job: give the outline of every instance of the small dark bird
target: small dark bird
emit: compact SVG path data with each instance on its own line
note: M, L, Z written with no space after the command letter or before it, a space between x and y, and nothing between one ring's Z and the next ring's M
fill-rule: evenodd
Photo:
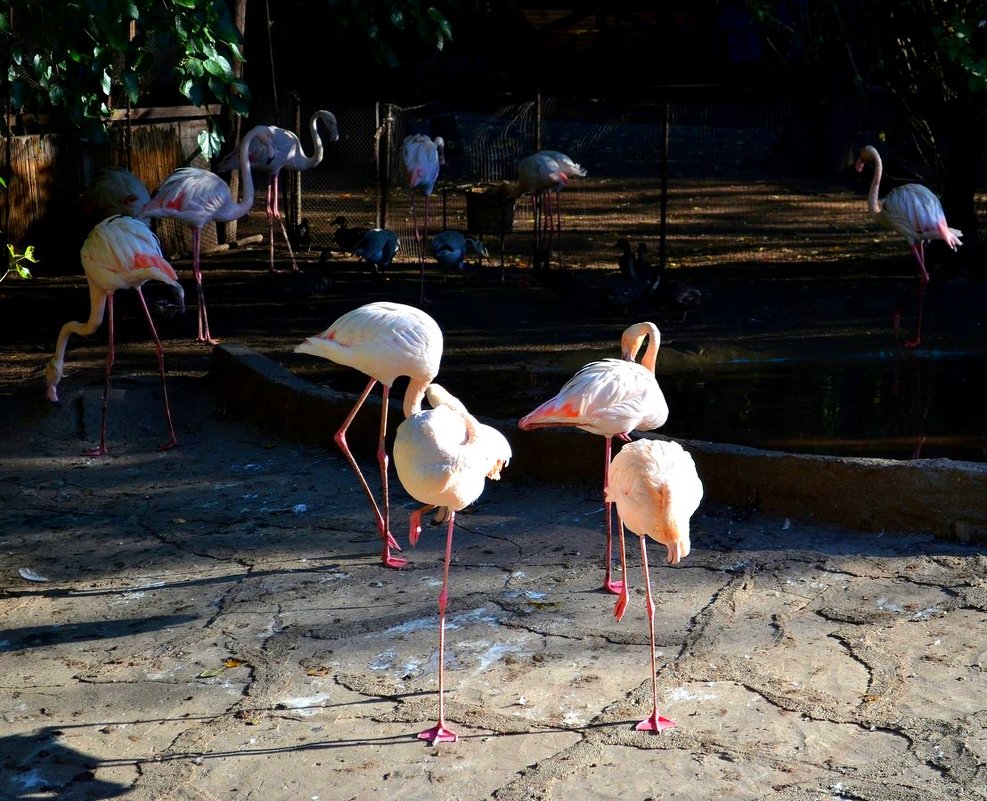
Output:
M289 242L296 251L307 253L311 250L312 244L310 225L307 218L302 218L297 224L293 225L289 233Z
M389 266L400 247L399 236L393 231L385 229L370 229L361 238L352 250L352 254L359 257L365 262L371 265L373 274L380 277L381 271Z
M667 275L664 265L659 265L657 269L657 278L651 293L652 302L656 305L669 311L682 314L677 322L684 322L689 311L695 308L705 301L709 295L708 291L674 280Z
M348 219L344 216L340 215L335 218L334 223L337 227L333 233L333 240L337 250L347 253L352 253L359 242L371 229L367 227L352 227L348 225Z
M454 268L460 271L464 270L464 263L467 256L476 254L480 259L488 258L489 254L485 245L481 240L454 230L445 230L433 236L430 244L432 256L443 269L443 278L447 277L449 268Z

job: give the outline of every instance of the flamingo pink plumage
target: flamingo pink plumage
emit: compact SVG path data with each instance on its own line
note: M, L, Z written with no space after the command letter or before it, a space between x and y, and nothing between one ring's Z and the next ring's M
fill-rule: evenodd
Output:
M552 250L552 212L549 192L557 192L569 184L569 178L561 164L547 152L541 151L519 160L517 168L516 193L519 197L528 193L532 196L533 228L533 262L537 267L544 258L546 266Z
M401 146L401 164L411 196L411 207L414 237L418 254L420 270L420 303L427 303L424 287L424 262L423 239L428 232L430 200L440 171L440 167L444 162L444 139L436 136L434 140L423 134L413 134L405 137ZM415 195L418 190L424 195L424 236L422 229L418 226L415 203Z
M438 719L436 725L419 733L418 737L431 743L457 741L458 735L448 728L445 720L444 685L445 614L448 600L448 579L456 512L471 504L482 494L486 479L499 480L501 471L509 462L512 452L506 437L491 426L480 424L459 400L438 384L430 384L425 391L432 409L422 410L420 396L397 430L394 443L394 461L397 474L407 493L425 505L413 512L410 518L409 541L415 546L421 531L421 515L435 507L442 507L447 526L443 579L439 597Z
M661 334L653 322L641 322L630 326L623 332L621 340L622 359L610 358L592 362L581 368L561 389L556 395L519 420L519 426L523 431L547 427L571 426L605 437L605 465L603 482L606 522L606 556L604 589L615 594L622 592L622 584L612 580L612 504L607 498L608 477L614 435L627 442L632 431L649 431L663 426L668 416L668 406L654 374ZM649 344L639 364L634 360L646 338Z
M666 546L668 562L675 565L690 552L690 519L702 500L703 486L691 456L677 442L641 439L622 447L611 463L607 499L616 506L619 523L620 545L623 554L625 526L640 537L642 564L646 593L646 609L649 622L653 708L651 714L636 726L637 730L656 731L674 727L675 723L658 714L657 674L654 625L655 606L652 595L646 544L648 537ZM623 616L628 597L626 561L622 559L623 570L622 593L614 609L618 620Z
M322 333L307 339L295 347L294 351L321 357L356 369L371 378L334 438L355 472L369 500L383 544L382 562L386 567L399 568L406 564L408 560L391 555L390 549L397 546L389 526L388 457L385 448L389 391L398 376L407 376L409 381L403 403L404 416L410 416L416 404L420 405L427 386L438 373L443 347L443 338L439 326L429 315L417 308L403 304L382 301L365 304L344 314ZM382 484L382 511L347 444L346 431L378 380L382 385L383 393L377 454Z
M242 200L238 204L233 198L229 185L213 172L201 168L184 167L176 170L164 180L141 211L140 216L144 218L174 218L191 227L193 242L192 263L198 298L198 332L197 341L214 345L218 342L210 333L202 283L200 264L200 247L202 228L210 222L235 220L249 212L254 200L254 193L249 156L250 147L254 139L258 139L265 147L270 147L271 134L269 126L255 126L240 141L239 152L241 182L244 188Z
M141 288L147 280L158 280L172 286L182 303L184 296L175 271L163 257L157 237L145 223L128 216L112 216L97 224L84 241L80 254L90 292L90 315L87 322L70 321L64 324L59 333L54 354L46 366L46 395L53 403L58 401L57 387L63 376L65 354L69 337L73 334L88 336L97 331L108 309L108 346L102 407L102 417L99 447L86 452L93 457L106 454L106 437L108 400L111 372L115 357L113 298L115 290L133 288L138 295L154 340L161 379L164 410L170 438L160 449L169 449L177 444L168 401L163 358L164 352Z
M151 197L145 184L128 169L118 166L108 166L99 168L80 199L81 209L84 215L98 221L114 215L136 216Z
M874 169L868 195L868 211L880 223L897 231L905 238L918 264L919 270L919 309L916 336L904 343L905 347L917 347L921 341L922 306L925 287L929 279L924 257L924 242L934 240L943 240L954 252L961 243L962 232L948 226L940 200L931 190L921 184L911 183L894 188L884 198L879 200L880 183L883 170L882 161L877 149L869 145L862 148L854 168L860 173L868 160L874 163Z
M298 265L282 218L279 211L279 175L282 169L301 172L319 166L324 156L324 143L317 129L320 119L328 132L327 142L336 142L339 137L336 116L327 110L317 110L310 116L309 129L314 151L310 157L306 155L299 138L294 132L277 126L267 126L271 136L269 146L259 140L254 140L249 151L252 172L265 174L269 176L266 198L266 214L268 226L270 271L274 272L274 220L279 223L288 249L294 271L298 271ZM216 171L224 172L236 169L239 163L239 152L234 150L219 163Z

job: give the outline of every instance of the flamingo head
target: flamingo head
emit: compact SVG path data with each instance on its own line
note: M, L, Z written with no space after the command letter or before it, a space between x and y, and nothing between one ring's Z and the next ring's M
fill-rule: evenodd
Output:
M63 362L53 357L45 366L46 393L48 400L52 402L58 402L57 386L63 375L63 370L64 366Z

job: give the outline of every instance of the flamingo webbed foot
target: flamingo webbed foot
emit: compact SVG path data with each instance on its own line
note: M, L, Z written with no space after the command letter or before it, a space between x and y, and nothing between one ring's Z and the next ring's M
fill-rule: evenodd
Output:
M607 576L602 588L603 590L612 594L619 595L625 594L624 583L620 581L613 580Z
M615 604L614 611L614 616L617 621L620 621L625 613L629 597L629 594L625 586L621 585L621 588L618 599Z
M83 455L89 457L94 458L98 458L103 456L107 454L107 449L105 445L101 445L95 448L89 449L83 451Z
M439 720L436 725L417 734L418 739L427 740L431 746L441 742L456 742L458 739L458 734L446 727L443 720Z
M382 562L383 566L394 569L400 569L405 567L409 564L409 560L405 558L392 555L388 553L383 556Z
M162 444L156 449L159 451L166 451L177 447L178 443L176 439L173 439L168 442Z
M658 732L676 727L676 723L660 715L655 708L650 716L636 725L635 729L639 731L653 731Z

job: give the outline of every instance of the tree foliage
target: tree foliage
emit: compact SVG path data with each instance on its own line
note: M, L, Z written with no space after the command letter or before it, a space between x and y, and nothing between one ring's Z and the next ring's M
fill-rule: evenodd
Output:
M226 104L237 113L246 113L249 102L249 88L237 76L233 66L241 57L241 38L224 0L10 0L0 12L0 37L8 59L2 87L12 111L39 113L61 111L88 136L101 140L114 105L139 104L152 92L159 81L172 82L190 103L199 106L214 102Z

